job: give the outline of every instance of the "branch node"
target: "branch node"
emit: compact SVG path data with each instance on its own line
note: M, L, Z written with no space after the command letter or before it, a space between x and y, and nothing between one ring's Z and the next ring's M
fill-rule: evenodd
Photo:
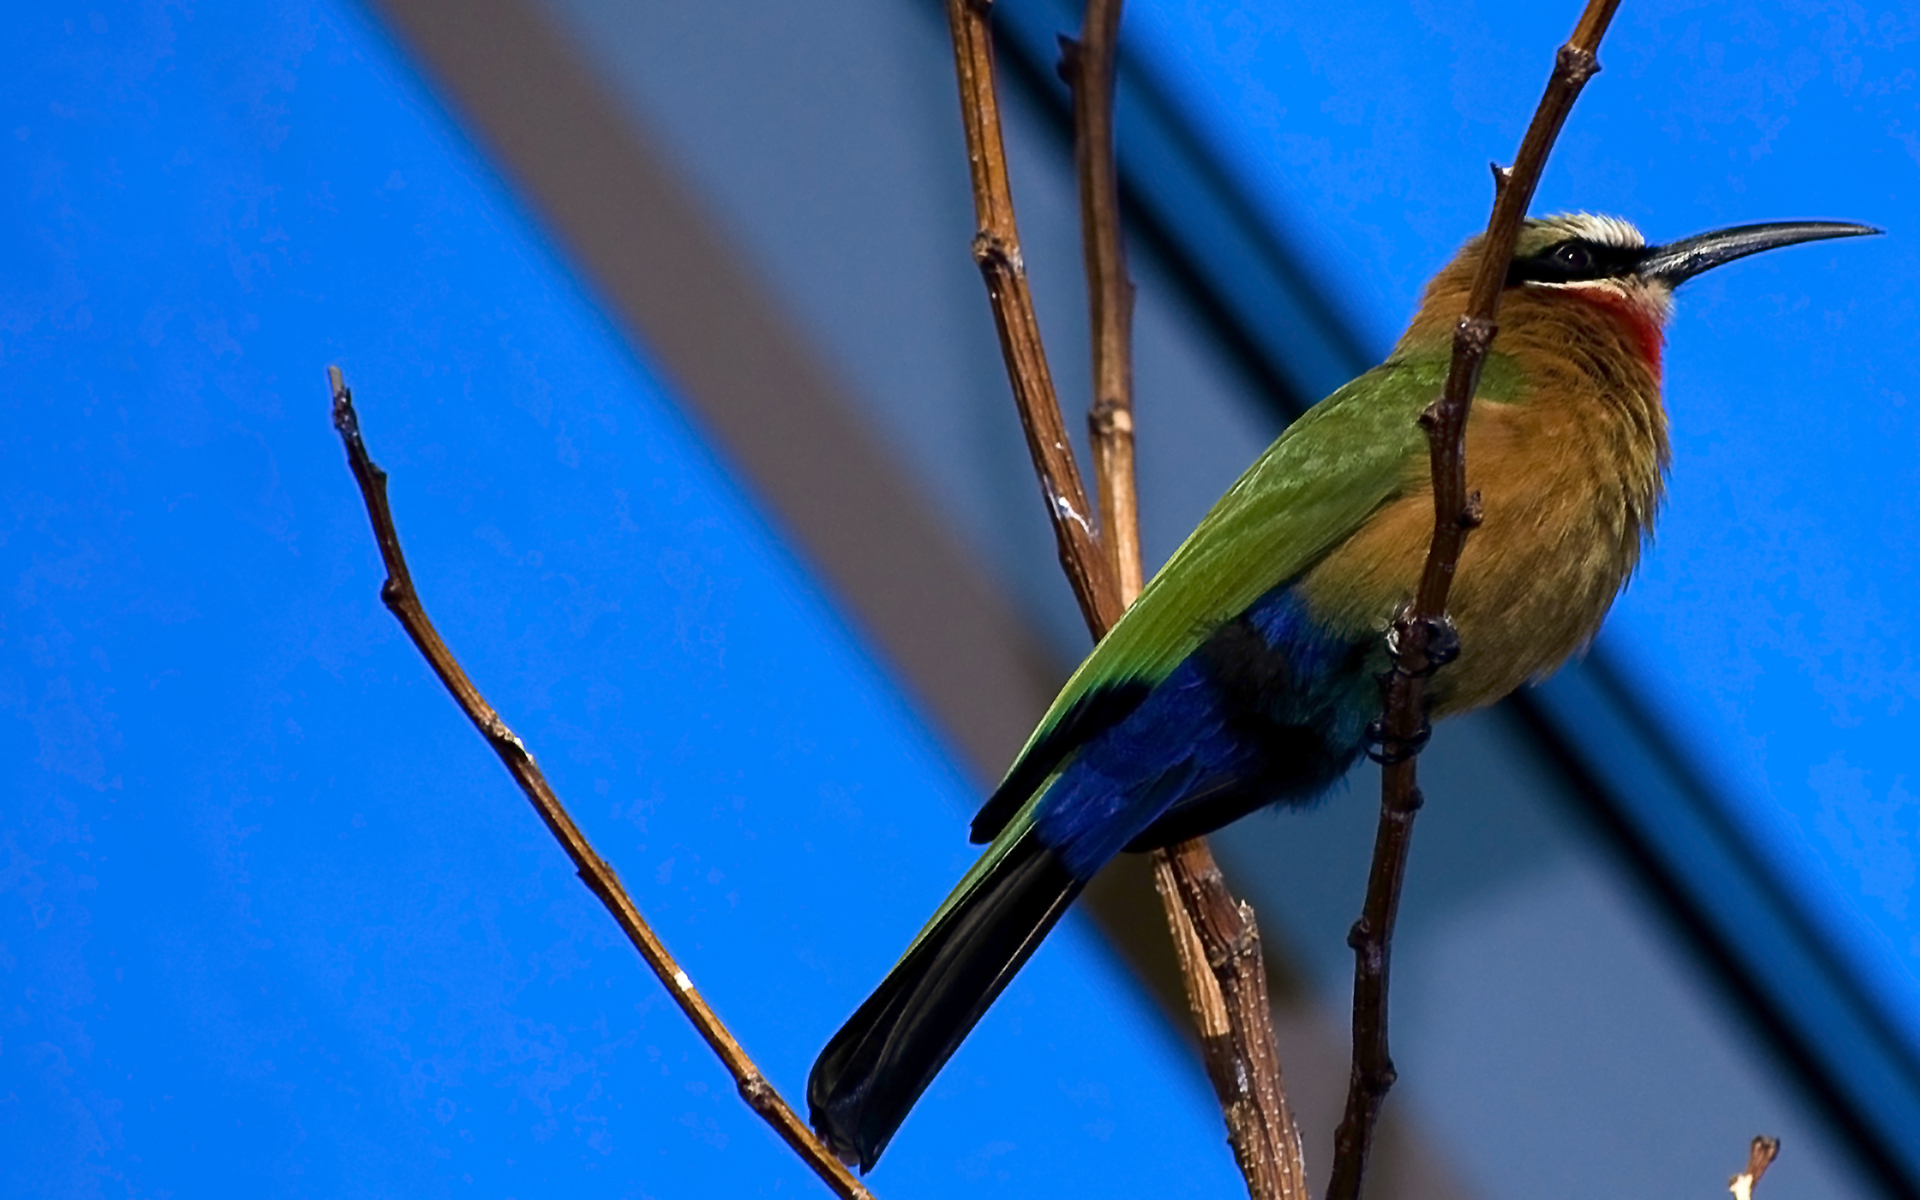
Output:
M760 1074L753 1072L738 1081L738 1092L746 1103L757 1112L766 1112L770 1106L779 1103L778 1095Z
M1476 489L1469 494L1467 501L1458 518L1458 524L1461 529L1468 530L1480 527L1484 520L1484 509L1480 492Z
M1112 398L1104 398L1095 402L1089 409L1089 429L1096 436L1131 435L1134 430L1131 408L1123 402Z
M335 384L333 391L332 420L339 435L351 444L356 445L362 441L356 412L352 402L351 390L341 381L336 368L330 368Z
M1570 42L1559 49L1556 56L1555 73L1564 79L1575 88L1581 87L1602 69L1594 51Z
M1385 1096L1397 1081L1397 1070L1390 1059L1363 1073L1362 1082L1367 1091L1376 1098Z
M1056 35L1060 56L1056 64L1056 72L1061 81L1070 88L1078 88L1082 81L1082 71L1081 42L1064 32Z
M1235 910L1245 935L1245 947L1250 951L1259 949L1260 943L1255 910L1246 900L1242 899L1236 902Z
M1245 962L1255 954L1259 947L1257 930L1244 924L1220 949L1217 955L1210 955L1210 964L1217 972L1236 962ZM1241 907L1243 916L1250 912L1242 901Z
M983 270L1003 269L1016 276L1024 276L1024 263L1018 248L1011 245L995 231L981 230L974 238L971 244L971 255L978 266Z
M490 711L487 716L484 729L485 735L492 741L510 748L514 752L524 757L531 763L532 757L525 745L497 713Z
M1483 357L1497 331L1497 326L1491 318L1477 315L1467 315L1462 317L1456 328L1455 343L1457 354L1463 346L1468 352Z

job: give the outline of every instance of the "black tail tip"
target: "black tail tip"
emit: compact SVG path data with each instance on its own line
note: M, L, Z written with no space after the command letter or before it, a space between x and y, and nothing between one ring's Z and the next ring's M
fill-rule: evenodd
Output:
M930 1083L1082 887L1055 855L1029 834L1016 841L969 890L953 901L823 1049L810 1074L806 1091L811 1125L832 1154L865 1173L873 1167Z
M818 1104L810 1102L810 1123L816 1136L838 1161L864 1175L872 1170L886 1144L884 1139L877 1142L861 1138L857 1126L836 1119Z

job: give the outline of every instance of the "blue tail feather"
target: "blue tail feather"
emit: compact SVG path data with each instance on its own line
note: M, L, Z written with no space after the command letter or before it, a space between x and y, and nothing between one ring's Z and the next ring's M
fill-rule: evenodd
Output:
M1374 641L1356 642L1316 627L1305 604L1292 589L1275 589L1239 617L1224 624L1125 716L1083 744L1040 803L1035 830L1077 878L1087 879L1123 848L1141 849L1199 835L1269 803L1304 804L1318 797L1347 771L1362 749L1365 725L1377 701L1366 667Z
M988 869L944 911L823 1051L808 1081L812 1125L842 1159L870 1169L919 1095L1093 874L1123 848L1142 849L1206 832L1266 803L1306 803L1327 789L1358 756L1366 723L1376 703L1367 658L1371 645L1334 637L1314 624L1304 603L1289 589L1275 589L1238 618L1221 626L1163 681L1128 685L1078 707L1049 739L1002 786L976 821L976 832L999 833L1057 764L1066 764L1040 799L1033 826L994 852Z

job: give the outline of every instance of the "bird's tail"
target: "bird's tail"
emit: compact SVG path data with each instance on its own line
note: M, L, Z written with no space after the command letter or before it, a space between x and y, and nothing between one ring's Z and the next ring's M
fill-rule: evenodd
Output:
M807 1092L813 1128L842 1160L870 1170L917 1099L1084 886L1028 828L1004 847L993 846L964 878L888 976L823 1050L810 1075Z

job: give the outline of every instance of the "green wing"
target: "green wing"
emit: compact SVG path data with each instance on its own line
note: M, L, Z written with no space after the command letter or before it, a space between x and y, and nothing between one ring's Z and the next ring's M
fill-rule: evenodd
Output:
M1425 438L1416 417L1440 394L1449 365L1445 356L1388 362L1357 378L1308 411L1279 437L1221 498L1069 680L973 826L976 842L1017 833L1030 822L1029 803L1085 734L1077 727L1104 728L1103 703L1114 697L1137 696L1164 678L1221 624L1239 614L1274 586L1302 574L1404 488L1410 472L1424 462ZM1491 355L1483 372L1480 395L1506 400L1517 390L1510 360Z
M1401 491L1426 442L1416 419L1444 381L1424 370L1397 364L1378 367L1340 389L1289 427L1220 499L1066 684L1039 727L1042 735L1082 694L1131 679L1157 683L1183 661L1219 624L1239 614L1274 586L1301 574L1363 524L1376 509Z
M1071 677L972 826L974 841L993 841L930 919L913 945L937 928L1002 865L1033 823L1036 802L1086 732L1073 729L1094 707L1093 727L1100 727L1099 698L1135 687L1141 691L1164 678L1220 624L1242 612L1273 586L1302 574L1402 490L1411 474L1425 465L1425 439L1416 418L1440 394L1451 364L1445 347L1432 356L1390 361L1355 379L1314 407L1287 429L1223 496ZM1503 402L1521 399L1520 375L1511 360L1495 352L1486 359L1476 397Z

